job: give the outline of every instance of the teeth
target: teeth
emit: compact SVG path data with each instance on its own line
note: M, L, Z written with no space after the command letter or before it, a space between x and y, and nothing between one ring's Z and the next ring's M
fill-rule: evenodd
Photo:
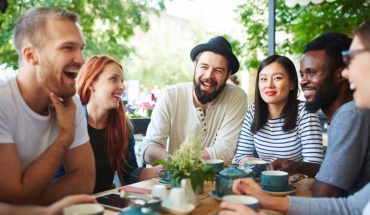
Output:
M353 83L350 84L350 89L353 90L357 89L356 88L355 84Z
M120 98L122 96L119 94L113 94L113 97Z

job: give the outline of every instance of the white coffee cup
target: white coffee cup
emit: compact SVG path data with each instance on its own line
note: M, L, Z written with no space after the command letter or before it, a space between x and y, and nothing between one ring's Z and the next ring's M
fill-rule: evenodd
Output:
M89 203L85 203L83 204L79 204L68 206L63 209L63 214L66 215L103 215L104 211L104 207L98 204Z
M162 206L167 207L168 204L167 199L168 201L167 194L167 189L165 185L154 185L152 188L151 194L153 197L157 197L162 199Z
M239 204L245 205L251 208L256 211L258 211L258 204L259 202L257 198L251 196L239 195L227 195L222 197L222 201Z
M172 188L168 199L168 207L177 209L178 210L187 210L188 208L188 206L186 194L184 189L182 188Z

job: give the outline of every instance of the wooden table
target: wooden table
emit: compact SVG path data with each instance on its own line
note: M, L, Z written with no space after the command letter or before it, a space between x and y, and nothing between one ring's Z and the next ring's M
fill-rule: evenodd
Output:
M204 187L204 193L199 195L200 203L190 215L205 215L209 214L212 215L220 211L220 202L216 200L211 196L209 195L209 191L214 190L214 183L207 182ZM304 178L293 185L298 188L294 194L290 194L293 196L307 197L311 197L311 186L314 180L313 178ZM132 186L151 189L154 185L159 184L156 180L147 180L141 182L129 185ZM104 215L114 215L119 214L119 212L108 209L104 210ZM97 195L101 195L105 193L118 193L118 188L114 189L95 194ZM273 211L265 210L268 214L281 214ZM168 215L168 213L161 212L161 215Z

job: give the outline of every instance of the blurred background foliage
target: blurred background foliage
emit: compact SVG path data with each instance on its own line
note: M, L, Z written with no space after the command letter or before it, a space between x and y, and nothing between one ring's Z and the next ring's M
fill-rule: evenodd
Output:
M339 32L351 35L354 29L360 26L366 20L370 18L370 0L336 0L333 2L328 2L324 1L320 4L315 4L311 3L306 6L302 6L298 4L292 8L287 7L284 0L276 0L276 53L284 55L288 54L302 56L305 45L319 35L324 33L333 32ZM257 68L260 62L259 55L263 58L267 57L268 47L268 39L267 35L268 29L268 0L248 0L243 4L239 5L236 11L239 15L239 20L244 27L243 34L245 39L236 47L242 55L240 55L244 60L244 65L248 68Z
M189 56L189 52L194 45L205 42L211 38L212 32L206 32L201 25L194 25L189 30L189 35L186 40L174 39L170 36L174 34L170 30L161 34L155 35L139 48L133 46L128 40L134 36L134 28L138 26L145 32L150 29L150 16L157 15L166 10L165 3L173 0L22 0L8 0L8 7L5 13L0 13L0 53L1 59L0 63L17 70L17 56L12 43L12 32L16 21L23 12L29 8L42 6L63 8L79 14L81 24L87 44L84 53L86 58L96 54L108 54L119 60L124 64L130 79L137 79L147 86L155 84L162 86L192 80L193 68ZM333 31L351 34L353 30L370 17L370 0L337 0L333 2L324 2L316 5L311 3L306 6L297 5L291 9L285 5L284 0L276 0L276 53L284 55L292 55L298 58L302 55L305 44L320 34ZM267 56L268 44L267 30L268 22L268 0L248 0L237 7L236 12L242 27L242 35L241 39L231 34L226 36L231 42L234 50L244 68L256 68L261 60Z
M134 50L127 41L134 35L134 27L139 26L142 30L146 31L150 29L148 16L151 14L156 14L165 9L165 1L172 1L170 0L8 0L8 6L5 13L0 13L0 49L1 63L5 63L7 67L11 67L17 70L17 54L13 47L12 40L12 34L14 26L17 20L23 12L32 7L51 7L62 8L77 13L80 18L80 24L83 28L83 31L87 45L84 51L85 57L104 53L112 56L119 60L133 52Z

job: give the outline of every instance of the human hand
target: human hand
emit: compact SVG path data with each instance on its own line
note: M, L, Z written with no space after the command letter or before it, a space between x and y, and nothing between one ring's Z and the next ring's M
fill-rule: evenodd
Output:
M222 210L219 214L220 215L267 215L263 212L260 212L258 213L253 210L245 205L233 203L227 202L222 202L220 205L220 206Z
M63 212L63 208L68 206L80 203L97 203L96 200L97 199L93 196L87 195L81 194L83 195L76 195L64 197L64 198L56 202L47 208L47 214L53 215L58 214L62 214Z
M264 191L263 190L260 186L260 185L255 182L254 179L250 178L244 178L242 179L238 179L234 180L232 189L235 194L242 195L249 195L254 197L258 199L259 203L262 205L264 205L264 203L268 203L269 200L271 196Z
M259 158L253 157L246 157L242 158L239 162L239 165L240 167L244 167L244 163L251 160L261 160Z
M59 97L54 93L50 93L50 97L54 107L57 116L58 126L59 124L58 132L59 130L59 135L66 135L68 136L70 140L70 144L71 144L75 136L76 120L76 105L73 100L72 97L67 98L63 98L62 102Z
M289 173L289 175L293 175L299 173L299 162L286 159L282 159L280 158L278 159L277 159L273 162L270 164L269 168L273 170L277 170L284 171Z

